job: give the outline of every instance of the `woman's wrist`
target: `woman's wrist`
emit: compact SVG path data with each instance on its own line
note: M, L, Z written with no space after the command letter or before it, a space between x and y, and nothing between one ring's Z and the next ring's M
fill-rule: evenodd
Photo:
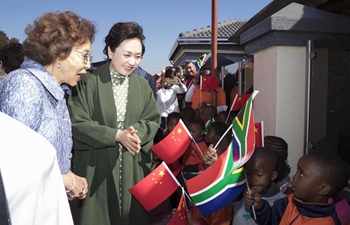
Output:
M71 181L71 185L67 187L71 187L69 188L66 187L66 193L69 194L71 193L69 192L72 192L75 187L76 181L74 177L74 176L71 171L68 171L67 176L68 174L71 178L73 180Z

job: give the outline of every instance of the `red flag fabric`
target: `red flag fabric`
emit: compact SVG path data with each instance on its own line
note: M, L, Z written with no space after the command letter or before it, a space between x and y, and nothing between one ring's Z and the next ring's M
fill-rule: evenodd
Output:
M219 79L215 76L200 76L200 89L203 90L217 90L219 86Z
M180 173L181 169L181 165L179 161L177 160L174 161L174 162L168 165L169 169L171 170L175 177Z
M259 147L263 147L264 145L264 139L263 134L264 136L263 124L263 120L262 122L258 122L254 124L255 141L255 148Z
M248 100L251 95L252 94L244 94L242 95L238 95L236 101L232 104L234 104L232 107L231 111L238 111L245 106L246 101Z
M167 164L170 164L179 158L186 150L190 144L192 139L191 140L191 135L181 119L180 119L178 123L175 127L163 140L156 144L151 147L151 148L155 154Z
M172 219L169 221L168 225L188 225L187 209L186 204L184 200L184 190L183 190L181 198L177 208Z
M128 190L139 202L143 206L146 211L150 211L151 210L160 204L170 196L178 187L178 183L172 173L167 166L165 162L162 162L158 167L147 176L138 183Z

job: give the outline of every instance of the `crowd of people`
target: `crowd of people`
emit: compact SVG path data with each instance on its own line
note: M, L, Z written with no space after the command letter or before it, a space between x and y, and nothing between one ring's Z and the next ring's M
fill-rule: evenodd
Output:
M236 77L229 74L224 87L219 83L215 89L201 90L201 78L213 76L210 68L205 66L197 70L194 61L187 61L180 67L165 66L154 77L139 67L145 52L143 28L135 22L118 22L113 25L106 36L103 52L108 60L100 67L91 69L91 47L96 31L96 25L72 11L45 13L25 29L27 36L23 43L10 43L0 50L0 71L3 79L0 83L0 117L1 125L0 132L5 139L0 150L0 195L2 186L8 214L0 213L0 222L4 216L14 224L124 224L150 224L149 215L135 198L130 194L129 189L139 182L162 162L151 150L151 146L163 140L175 127L181 119L192 136L192 142L178 160L182 171L177 178L181 184L185 184L184 180L192 179L209 167L226 151L232 140L232 133L227 131L237 112L230 112L230 107L237 92ZM244 166L248 186L235 201L209 216L204 216L192 201L187 198L189 224L213 225L244 224L305 224L309 223L330 224L350 224L349 213L340 214L339 203L345 201L338 193L348 184L349 176L347 164L335 154L315 151L300 157L295 175L291 176L288 161L288 145L283 138L275 136L265 136L265 146L255 149L254 153ZM175 192L169 199L170 209L178 207L179 195ZM37 205L31 210L23 210L30 205ZM28 157L19 160L15 157Z

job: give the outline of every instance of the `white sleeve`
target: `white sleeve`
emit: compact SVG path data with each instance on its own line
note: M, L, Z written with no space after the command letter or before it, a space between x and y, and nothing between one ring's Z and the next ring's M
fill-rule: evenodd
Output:
M187 90L187 89L186 85L182 84L178 85L173 85L172 88L177 94L181 94L186 92Z
M217 106L217 113L221 112L222 111L226 111L228 107L229 106L223 105L221 106Z
M187 102L191 102L192 100L191 101L194 91L195 87L192 83L190 87L187 91L185 97L185 101Z

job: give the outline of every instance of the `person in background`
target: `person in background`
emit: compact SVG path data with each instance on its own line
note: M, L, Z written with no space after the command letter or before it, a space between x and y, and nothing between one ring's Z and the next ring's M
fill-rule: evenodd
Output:
M157 92L156 85L156 81L154 77L145 70L139 66L138 67L134 69L133 73L134 73L142 77L148 81L148 83L150 86L153 92L155 99L156 97L156 90Z
M341 158L334 154L329 152L319 152L315 151L303 156L298 161L296 174L292 178L293 193L289 194L288 196L275 201L273 206L271 207L266 200L262 199L260 193L254 190L249 191L245 190L244 195L244 202L247 207L254 206L257 220L261 224L327 224L331 225L340 223L335 210L333 196L346 186L348 181L347 164ZM250 212L252 213L252 208Z
M158 131L157 135L161 135L161 134L166 127L166 120L169 114L173 112L180 112L177 96L177 94L181 94L186 92L187 90L186 86L182 82L176 75L175 68L169 68L165 70L164 78L161 84L157 87L157 91L156 95L157 105L160 112L161 118L161 125Z
M216 96L216 105L217 112L224 111L228 110L227 109L226 99L226 95L223 89L222 89L219 85L215 91L203 90L200 89L200 76L196 75L192 80L192 84L188 90L185 97L185 101L187 102L191 102L192 104L191 105L193 109L199 108L199 103L204 102L208 105L214 105L213 98L213 94L217 95ZM211 76L211 69L208 67L203 67L201 76L207 76Z
M4 45L0 50L0 81L9 73L14 70L19 68L22 63L24 59L24 56L22 50L22 44L14 42L8 42L10 43Z
M289 175L291 169L288 163L288 145L286 141L282 138L281 137L273 136L269 135L271 136L265 136L264 139L264 145L275 152L278 158L278 169L277 167L278 175L275 181L283 193L288 194L292 192L292 187L290 183L291 179Z
M189 179L195 176L200 172L204 170L203 157L203 155L207 149L208 145L205 143L204 130L205 126L204 125L204 121L200 118L193 118L195 119L191 120L187 127L192 136L192 141L190 145L187 149L182 158L182 171L186 179Z
M192 79L198 74L195 64L191 61L186 61L184 65L184 72L185 70L184 79L184 83L188 89L190 87L192 83Z
M180 113L186 126L188 126L189 122L193 119L195 118L195 112L193 108L189 107L187 107L183 108L180 112Z
M232 102L230 101L231 97L231 93L234 88L238 91L238 86L236 76L237 78L238 69L238 67L236 71L236 72L232 74L230 73L226 74L224 80L224 85L223 90L225 91L226 99L226 104L229 108L231 106ZM235 95L237 92L233 94Z
M58 164L56 150L47 139L22 123L5 114L0 112L0 135L1 139L0 146L0 184L3 180L3 193L0 185L0 194L6 194L0 197L0 224L40 224L63 225L73 225L72 215L71 214L64 185ZM2 203L7 207L6 203L8 203L8 210L1 208ZM19 136L22 141L17 141Z
M67 193L70 199L77 198L84 199L88 191L88 187L86 179L76 175L71 171L72 145L72 131L71 124L65 98L64 85L74 86L81 80L81 75L85 74L90 65L91 57L91 45L96 31L94 23L82 18L75 13L70 11L62 12L46 13L34 21L33 25L28 25L25 31L27 35L22 47L25 58L20 68L9 73L0 84L0 111L14 118L40 134L44 137L55 147L59 166Z
M222 112L218 112L215 118L213 119L218 122L222 122L226 123L227 115L228 117L228 112L226 111L220 111ZM227 125L229 125L228 122Z
M204 106L200 111L200 118L202 118L205 123L205 135L208 131L208 129L211 123L214 122L215 122L215 117L217 116L217 112L215 107L213 106L207 105L209 106Z
M143 32L143 28L135 22L120 22L113 25L105 39L104 54L108 57L108 61L97 69L85 75L68 100L68 106L72 116L72 120L74 147L73 146L75 169L76 173L87 178L91 191L87 198L81 202L80 215L80 223L85 225L108 224L147 224L147 213L135 198L130 194L129 189L149 174L152 162L152 157L150 148L153 144L153 140L160 124L160 114L152 90L145 79L133 73L134 69L141 63L145 48L143 43L145 38Z
M281 198L287 196L283 193L282 193L277 185L274 181L278 176L277 165L278 167L278 159L276 153L270 149L266 147L261 147L255 149L253 154L249 160L245 163L244 168L248 185L250 189L255 191L261 194L262 199L266 200L270 204L268 205L273 205L274 201ZM241 199L233 202L233 209L234 213L232 223L232 225L250 224L255 225L258 223L254 219L250 214L250 209L245 207L243 197Z

